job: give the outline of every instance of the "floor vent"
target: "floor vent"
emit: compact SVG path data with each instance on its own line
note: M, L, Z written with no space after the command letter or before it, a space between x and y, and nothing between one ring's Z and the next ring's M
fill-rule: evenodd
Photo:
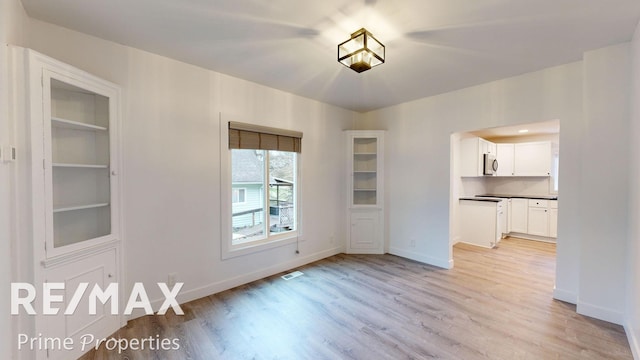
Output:
M294 272L281 276L282 279L286 280L290 280L292 279L300 276L304 274L303 273L299 271L294 271Z

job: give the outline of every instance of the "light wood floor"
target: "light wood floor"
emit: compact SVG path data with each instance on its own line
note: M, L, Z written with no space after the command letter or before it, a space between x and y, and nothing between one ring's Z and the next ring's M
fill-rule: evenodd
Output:
M175 352L131 351L121 354L103 349L85 355L83 359L431 359L633 359L622 327L576 314L575 306L552 299L555 265L555 245L511 238L502 241L499 248L491 250L460 244L454 247L455 269L444 270L390 255L339 255L299 268L305 275L288 281L275 276L185 304L185 316L147 316L133 321L114 335L123 338L141 338L158 335L162 338L179 338L181 349Z

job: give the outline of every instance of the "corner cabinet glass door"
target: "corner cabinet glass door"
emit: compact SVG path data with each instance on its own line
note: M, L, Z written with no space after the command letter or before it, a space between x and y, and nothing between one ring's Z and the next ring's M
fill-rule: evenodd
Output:
M68 76L44 69L42 79L43 89L45 202L46 210L45 218L46 246L47 257L52 257L108 241L113 239L115 214L114 197L116 191L113 137L114 130L112 118L116 112L115 93L109 88L85 79Z
M375 137L352 137L353 145L353 182L352 186L353 192L352 197L353 201L352 205L377 205L377 155L378 139Z
M350 166L349 171L351 176L350 193L351 202L349 207L378 207L382 206L382 180L381 176L382 166L382 146L383 136L377 131L349 131L349 145L351 152Z

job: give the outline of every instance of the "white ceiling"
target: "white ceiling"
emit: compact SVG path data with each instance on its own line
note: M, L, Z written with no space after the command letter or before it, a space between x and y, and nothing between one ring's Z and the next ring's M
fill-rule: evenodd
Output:
M534 123L485 129L471 132L472 135L487 139L493 139L509 137L542 135L559 134L560 128L560 124L559 120L549 120L551 121L538 122ZM522 131L526 130L526 132L519 132Z
M361 0L357 1L333 0L314 1L272 0L21 0L29 15L38 19L279 89L357 111L367 111L581 59L584 51L630 40L640 15L640 0ZM386 46L387 59L385 64L359 74L337 63L337 44L361 27L365 27Z

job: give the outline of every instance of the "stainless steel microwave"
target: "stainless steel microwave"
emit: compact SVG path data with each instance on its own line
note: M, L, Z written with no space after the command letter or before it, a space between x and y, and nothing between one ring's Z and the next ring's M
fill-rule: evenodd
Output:
M484 170L483 174L486 175L495 175L498 169L498 162L493 154L484 154Z

